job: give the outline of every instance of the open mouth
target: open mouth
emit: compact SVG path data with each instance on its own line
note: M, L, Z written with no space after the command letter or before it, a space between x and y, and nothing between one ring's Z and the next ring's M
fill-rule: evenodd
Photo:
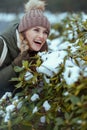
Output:
M35 43L40 45L41 44L43 43L40 41L34 41Z

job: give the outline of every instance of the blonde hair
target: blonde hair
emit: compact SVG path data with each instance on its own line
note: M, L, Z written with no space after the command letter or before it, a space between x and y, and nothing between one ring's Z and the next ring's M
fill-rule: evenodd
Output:
M23 33L19 33L20 41L21 39L21 44L20 48L21 52L28 50L29 50L29 45L24 33L22 32Z

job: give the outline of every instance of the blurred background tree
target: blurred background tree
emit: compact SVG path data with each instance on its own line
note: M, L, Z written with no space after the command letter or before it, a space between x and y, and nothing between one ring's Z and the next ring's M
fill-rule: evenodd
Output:
M44 0L47 2L47 6L46 9L51 11L55 13L56 12L62 12L67 11L71 12L76 11L74 12L82 11L87 12L87 0ZM28 1L26 0L13 0L15 1L9 0L1 0L0 3L0 12L8 12L6 13L12 12L19 13L17 12L22 12L23 10L24 3Z
M48 9L49 9L53 12L63 12L67 11L71 12L76 11L76 12L81 11L87 12L87 0L82 1L84 0L54 0L56 1L52 0L46 0L48 3Z

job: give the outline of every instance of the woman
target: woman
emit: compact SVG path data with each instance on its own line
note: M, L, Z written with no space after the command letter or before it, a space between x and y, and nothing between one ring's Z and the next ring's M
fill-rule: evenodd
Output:
M47 50L47 46L46 41L48 37L50 30L50 24L48 20L44 15L43 13L45 6L45 2L38 0L31 0L25 4L25 13L23 17L20 21L16 21L11 25L9 29L2 34L1 33L0 40L0 96L1 96L7 91L13 91L14 87L13 83L9 81L12 77L16 76L16 74L14 71L14 66L21 66L23 60L29 60L29 56L34 55L39 51L45 51Z

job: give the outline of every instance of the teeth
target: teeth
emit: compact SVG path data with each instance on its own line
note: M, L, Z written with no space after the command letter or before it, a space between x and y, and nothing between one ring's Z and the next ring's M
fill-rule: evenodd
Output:
M40 43L42 42L40 41L35 41Z

